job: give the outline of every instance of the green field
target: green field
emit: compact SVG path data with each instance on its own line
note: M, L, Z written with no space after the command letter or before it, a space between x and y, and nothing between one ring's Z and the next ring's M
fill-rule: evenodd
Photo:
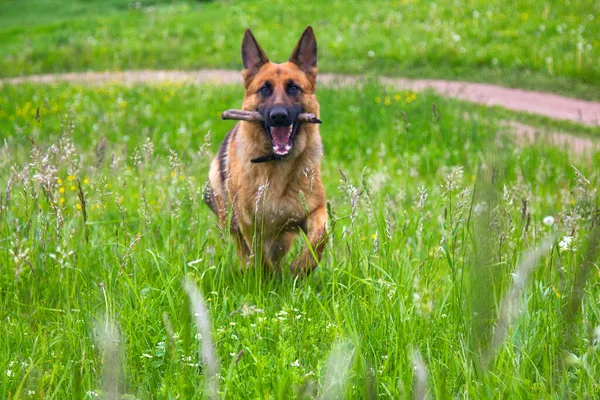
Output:
M370 83L361 89L320 89L324 147L323 177L331 207L331 237L319 270L305 280L294 281L287 271L280 277L266 277L258 270L240 272L232 243L200 200L209 162L231 122L219 121L220 110L240 106L241 88L182 85L120 87L36 86L0 86L0 205L0 313L3 327L0 333L0 398L109 398L115 389L126 398L197 398L206 388L194 325L181 279L192 278L206 299L220 368L218 383L222 398L299 398L320 395L351 398L407 398L424 386L432 397L517 398L594 397L600 395L598 339L598 253L588 251L593 219L598 220L599 153L588 160L543 146L517 148L503 135L496 111L419 93L391 92ZM520 293L510 274L532 265L523 254L536 248L544 253ZM516 291L515 306L523 311L512 319L501 299ZM413 370L416 352L420 354L429 378L412 383L424 368ZM543 251L544 238L553 238L553 250ZM494 325L508 323L494 341ZM547 215L555 217L552 226L542 222ZM105 339L107 325L117 332ZM591 268L587 285L581 276Z
M59 3L46 0L3 1L0 6L0 76L16 76L42 73L86 70L240 68L239 50L243 31L250 26L273 60L286 60L305 25L313 24L319 41L321 71L465 80L497 83L503 85L557 92L569 96L600 100L600 2L595 0L536 2L528 0L503 1L459 0L451 2L330 0L315 2L292 2L280 0L236 1L178 1L66 0Z
M349 398L511 398L600 398L600 169L600 151L578 154L545 142L542 134L533 145L517 145L506 121L524 122L543 132L561 131L598 139L600 129L447 99L428 92L397 91L378 85L377 75L457 79L552 91L574 97L600 100L600 3L593 0L553 2L457 0L453 2L383 1L192 1L0 0L0 77L87 70L240 68L239 48L244 29L250 26L273 61L285 61L306 24L312 24L319 40L319 70L366 75L355 88L319 87L324 153L322 175L329 203L329 240L319 269L307 278L295 280L286 268L303 245L300 238L277 276L266 275L259 267L241 271L232 240L201 200L210 162L233 122L220 120L221 110L241 107L243 87L161 83L144 85L0 84L0 399L92 399L191 399L207 397L216 385L218 398ZM209 313L208 324L195 324L204 314L184 290L184 281L200 290ZM212 339L216 352L207 365L200 349Z

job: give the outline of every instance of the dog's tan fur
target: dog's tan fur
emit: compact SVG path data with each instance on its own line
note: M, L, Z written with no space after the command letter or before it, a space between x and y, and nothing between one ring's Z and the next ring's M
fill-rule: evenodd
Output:
M322 148L319 125L304 123L298 127L291 153L283 159L254 164L250 161L271 151L271 143L261 123L240 121L228 134L222 144L218 154L212 162L209 177L210 183L205 200L217 215L222 226L230 222L230 230L236 242L240 258L247 265L254 251L260 254L264 267L270 270L279 270L279 263L290 248L297 233L301 230L306 233L309 244L292 263L291 268L293 274L307 274L316 267L324 248L326 235L326 197L320 175ZM302 107L302 112L312 113L319 118L319 104L315 95L316 83L316 41L312 28L307 27L288 62L281 64L271 63L250 32L246 31L242 46L242 54L245 68L243 72L245 91L243 110L256 111L262 103L283 104L294 102ZM267 101L258 93L263 83L268 80L273 84L273 93ZM290 99L286 94L285 86L291 80L302 89L298 95Z

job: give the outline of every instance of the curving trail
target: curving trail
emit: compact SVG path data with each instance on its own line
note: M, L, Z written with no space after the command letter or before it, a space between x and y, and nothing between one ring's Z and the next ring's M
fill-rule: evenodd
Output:
M569 121L589 126L600 126L600 103L570 98L548 93L509 88L488 84L435 80L380 77L382 83L399 90L413 90L418 91L431 89L440 95L488 106L498 106L511 110L539 115L555 119ZM240 71L213 69L196 71L156 70L142 70L115 72L91 72L36 75L0 79L0 84L15 84L28 83L49 84L64 82L93 85L115 83L128 85L142 83L147 84L170 83L217 84L242 84ZM552 138L548 141L577 153L600 150L599 141L558 132L550 132L542 136ZM363 76L356 76L324 73L319 75L319 83L331 86L342 86L355 85L367 79ZM518 143L535 142L535 128L511 121L506 124L519 139Z
M554 94L509 88L488 84L460 82L441 80L430 80L382 77L380 82L398 89L421 91L425 89L431 89L444 96L490 106L500 106L507 109L541 115L555 119L567 120L590 126L600 126L600 103L563 97ZM213 69L215 70L181 71L163 71L145 70L114 72L93 72L38 75L1 79L0 83L18 84L26 82L43 83L48 84L61 81L91 84L119 83L123 84L177 82L227 84L241 83L241 74L237 71ZM365 78L361 76L330 74L320 74L319 81L327 85L354 85Z

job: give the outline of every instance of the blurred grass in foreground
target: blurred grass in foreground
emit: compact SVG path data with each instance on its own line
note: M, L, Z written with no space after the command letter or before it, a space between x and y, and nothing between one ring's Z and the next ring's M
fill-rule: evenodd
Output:
M220 371L218 385L221 396L286 398L318 395L398 398L429 391L434 397L595 397L600 393L597 378L599 371L597 253L588 249L598 211L598 153L589 163L547 146L517 148L498 133L501 129L495 110L467 105L425 93L391 92L367 83L361 89L320 89L325 150L323 177L331 206L331 238L319 271L304 281L294 282L288 274L271 280L258 271L240 272L232 244L200 199L210 160L231 123L218 120L218 112L240 105L241 88L200 86L5 86L0 88L0 298L0 372L0 398L45 396L89 398L120 392L133 398L164 397L196 398L204 391L204 367L198 352L198 343L181 280L188 276L204 294ZM510 323L494 351L488 350L495 325L507 311L501 299L514 289L512 274L523 260L521 254L538 248L546 237L555 237L551 250L544 252L515 301L523 309ZM582 281L582 266L590 272Z

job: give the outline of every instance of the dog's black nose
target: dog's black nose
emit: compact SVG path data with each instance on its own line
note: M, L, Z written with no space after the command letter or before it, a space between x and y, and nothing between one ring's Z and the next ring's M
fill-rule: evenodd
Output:
M294 121L291 121L290 114L286 108L282 106L274 106L269 112L269 119L270 125L275 126L285 126L289 125Z

